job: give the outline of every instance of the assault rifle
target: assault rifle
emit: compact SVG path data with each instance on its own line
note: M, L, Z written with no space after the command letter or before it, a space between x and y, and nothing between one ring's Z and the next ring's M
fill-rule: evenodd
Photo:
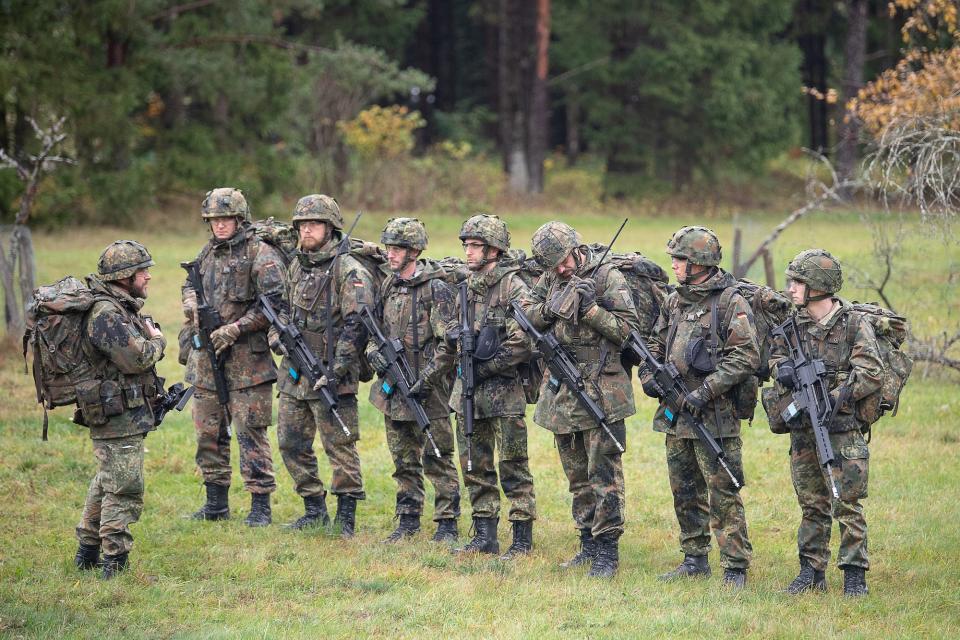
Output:
M625 451L624 447L617 439L607 424L607 417L600 405L587 394L586 385L578 366L552 333L548 331L542 333L537 330L525 315L518 301L512 301L511 306L513 316L524 332L532 338L551 375L548 385L558 392L561 383L567 386L580 405L601 428L607 433L621 453Z
M183 383L176 383L168 388L166 392L159 394L154 411L154 426L159 426L162 422L168 412L172 410L182 411L193 394L195 390L194 386L185 387Z
M368 305L363 305L360 311L360 318L367 331L376 344L378 350L388 363L388 369L381 384L381 388L387 396L393 395L394 391L399 391L407 406L413 414L415 420L429 441L437 458L442 456L430 429L430 421L420 401L410 393L410 388L415 381L413 372L404 354L404 347L402 341L397 338L387 338Z
M683 409L681 407L683 400L689 392L688 388L675 365L669 362L661 364L650 351L640 334L633 330L622 348L648 368L656 382L666 394L662 401L665 417L675 426ZM686 410L686 415L693 426L695 434L728 475L736 488L741 488L741 484L728 466L723 449L707 429L702 419Z
M329 381L334 377L312 351L306 342L300 329L293 323L283 324L267 296L260 294L259 301L265 316L278 333L279 339L292 363L287 372L296 383L302 376L312 389L321 377L326 376ZM350 432L338 412L338 396L326 385L319 388L321 400L346 435L350 437Z
M196 294L198 327L192 338L194 348L203 351L207 355L213 374L218 403L221 405L228 431L231 420L229 409L229 388L225 374L225 363L229 353L229 348L218 356L210 336L213 332L224 324L220 312L210 305L204 292L202 278L197 260L195 260L190 262L182 262L180 266L187 271L188 282Z
M781 414L782 419L787 422L797 419L801 413L806 412L811 422L819 461L825 469L832 493L835 499L839 499L839 495L833 475L833 465L835 457L829 437L828 424L833 420L842 402L833 403L826 379L826 367L821 359L811 360L804 351L795 318L791 317L771 330L772 336L782 338L789 351L789 357L794 363L792 402Z
M467 456L467 471L472 471L472 440L474 429L474 396L476 384L475 366L476 336L474 329L474 319L473 305L468 302L468 281L464 280L459 286L460 320L459 351L459 361L458 372L462 386L461 391L463 422Z

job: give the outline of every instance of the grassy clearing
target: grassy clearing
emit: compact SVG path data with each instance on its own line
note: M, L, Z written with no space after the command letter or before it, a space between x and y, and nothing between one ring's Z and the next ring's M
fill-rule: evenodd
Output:
M193 462L194 442L189 416L175 415L147 439L145 515L134 529L133 571L108 584L72 569L75 526L94 465L87 433L69 423L65 409L52 414L50 443L39 442L40 418L14 342L7 342L0 360L0 453L0 494L7 498L0 514L0 637L199 637L649 637L669 634L676 637L958 637L960 629L956 576L960 573L957 487L960 440L956 428L960 402L955 380L915 377L907 389L898 417L879 423L871 450L870 498L866 501L871 543L870 597L853 603L840 598L841 573L829 570L830 594L793 599L778 592L796 573L795 530L800 516L788 475L787 439L770 434L762 418L745 431L746 507L755 556L747 591L734 595L719 589L719 578L680 585L660 585L654 577L680 560L661 437L648 428L654 405L645 399L629 422L626 467L628 530L622 541L620 576L600 585L579 572L565 576L555 565L576 550L566 484L548 432L530 424L530 451L541 519L536 523L534 556L512 565L486 559L456 560L422 534L416 541L388 548L376 543L392 528L394 489L380 415L361 402L361 455L369 499L359 508L360 535L350 544L320 533L294 534L275 526L251 532L240 523L250 505L237 480L230 494L235 520L224 524L196 524L178 517L200 505L203 490ZM91 271L103 246L118 236L145 241L157 261L147 308L172 335L178 320L179 261L193 256L205 238L202 227L182 224L172 231L85 230L37 237L41 281ZM960 311L945 280L944 262L957 260L956 253L917 237L904 248L903 267L891 292L921 328L937 326ZM845 263L871 268L872 240L854 214L825 214L789 229L774 250L778 269L799 250L818 243L836 252ZM698 219L694 215L630 221L618 245L640 250L666 265L662 248L673 229ZM423 216L431 233L431 255L457 255L460 216ZM272 430L279 491L274 496L274 521L281 524L298 516L303 507L280 460ZM507 215L516 246L526 246L534 229L550 217L539 211ZM620 221L611 216L581 215L574 222L589 240L606 240ZM769 215L744 216L746 247L755 244L778 219ZM358 235L375 239L387 216L372 214L362 219ZM182 378L174 347L159 369L170 381ZM716 219L710 223L729 245L731 223ZM330 471L321 455L322 478Z

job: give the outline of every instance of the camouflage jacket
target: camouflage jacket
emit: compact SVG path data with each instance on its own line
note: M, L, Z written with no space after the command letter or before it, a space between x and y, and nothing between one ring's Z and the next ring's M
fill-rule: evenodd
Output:
M289 268L286 289L287 309L280 313L283 323L292 322L300 329L312 351L337 376L337 395L356 395L359 387L359 357L367 338L358 313L362 305L376 305L376 293L373 277L359 261L348 254L341 255L327 277L327 271L336 255L341 238L337 231L324 246L313 252L297 252ZM279 380L279 390L300 400L312 400L321 398L319 392L312 390L301 376L297 382L286 372ZM285 357L282 363L282 371L288 372L293 364ZM275 332L271 328L271 341Z
M148 339L146 327L139 313L144 301L133 297L124 289L102 281L97 276L91 275L87 277L87 285L99 296L109 296L109 299L100 299L92 306L86 317L85 330L96 366L103 373L97 379L101 386L96 394L101 398L113 396L122 404L123 412L108 418L105 424L90 427L91 439L119 438L155 430L152 404L161 390L162 383L156 374L155 365L163 357L166 341L163 335ZM115 385L114 392L110 394L102 385Z
M520 416L525 413L526 400L517 371L518 366L531 358L530 342L510 313L510 303L515 300L520 301L529 290L518 274L519 267L514 264L503 266L498 264L488 273L471 273L468 279L468 302L473 304L476 332L486 325L496 328L500 344L491 359L485 362L477 362L478 379L483 378L476 384L474 417L478 419L507 416ZM449 338L459 332L460 314L459 295L456 295L454 310L454 321L447 331L453 334L438 344L433 361L425 366L423 375L435 387L440 386L444 377L458 364L458 341ZM454 382L448 405L458 413L462 413L462 382L458 376Z
M883 365L873 327L862 315L852 310L849 302L835 297L839 307L818 322L811 318L805 307L794 313L805 354L812 359L822 359L827 370L828 384L831 391L836 390L853 378L849 401L841 407L835 419L828 427L831 432L848 431L862 427L855 417L854 407L855 402L869 395L881 386L883 374ZM775 380L776 366L789 356L789 351L781 339L775 338L772 348L771 363ZM781 398L789 393L778 383L774 384ZM801 425L810 429L810 419L804 414Z
M225 367L226 378L230 389L241 389L276 380L276 368L268 345L266 332L269 324L256 301L259 295L281 295L284 278L283 262L277 250L257 238L249 227L245 225L230 240L221 241L211 240L201 251L198 257L206 301L219 312L225 324L236 322L242 331L240 337L230 348ZM215 385L209 359L203 351L190 349L187 360L186 381L204 389L214 389ZM184 296L193 289L187 282L183 288Z
M544 274L521 304L532 324L540 331L551 330L559 342L578 364L590 397L599 402L610 422L620 421L635 413L635 404L631 380L620 360L620 347L631 331L638 329L638 321L632 296L623 274L613 264L605 263L592 275L597 285L597 305L581 316L568 320L545 313L545 304L567 286L567 281L559 279L553 271ZM564 384L556 394L551 391L549 372L544 377L533 419L539 425L555 433L564 434L598 427ZM585 279L598 263L601 255L587 249L587 258L576 274Z
M694 285L681 285L669 296L655 327L650 347L654 355L662 361L664 354L677 368L690 391L706 385L713 399L704 408L702 417L705 425L714 437L738 437L740 430L740 420L735 417L731 393L736 385L755 373L760 364L760 353L750 305L740 294L733 295L727 309L719 309L720 326L716 328L719 342L716 355L716 370L704 377L691 369L687 360L688 347L698 336L708 340L712 319L712 300L718 299L723 290L736 284L734 277L721 269L702 284ZM695 432L688 419L682 414L674 429L664 414L662 405L655 414L653 427L655 431L670 433L681 438L696 438Z
M455 322L455 290L445 282L445 273L436 262L421 259L413 276L408 280L401 280L385 265L380 266L388 275L380 289L380 305L382 309L382 329L388 338L401 338L406 359L417 378L426 364L433 360L437 344L443 339L448 325ZM411 421L415 418L403 398L398 392L387 395L380 383L371 385L369 400L376 408L394 421ZM448 417L449 386L443 378L423 405L430 419ZM367 346L368 353L377 348L372 339Z

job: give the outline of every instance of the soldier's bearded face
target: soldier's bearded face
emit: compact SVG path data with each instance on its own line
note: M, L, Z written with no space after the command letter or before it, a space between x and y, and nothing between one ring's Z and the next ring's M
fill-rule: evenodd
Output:
M554 269L560 279L567 280L575 273L577 266L572 250Z
M298 224L298 230L301 248L306 251L313 251L319 248L325 244L327 237L327 223L318 221L303 221Z
M146 299L149 296L147 291L149 282L152 279L147 269L141 269L132 276L128 289L131 295L136 298Z
M409 263L411 250L405 247L401 247L393 245L387 245L386 252L386 256L389 268L394 272L398 272L405 268Z
M220 218L212 218L210 221L211 230L214 236L218 240L226 240L230 238L236 233L238 226L237 218L232 217L224 217Z

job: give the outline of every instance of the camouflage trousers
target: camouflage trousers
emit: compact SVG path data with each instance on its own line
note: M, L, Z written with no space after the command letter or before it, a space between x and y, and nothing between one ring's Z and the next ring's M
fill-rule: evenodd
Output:
M417 423L413 421L395 421L385 416L386 439L395 467L393 477L397 484L396 515L422 515L425 497L424 474L431 481L435 491L433 520L458 518L460 514L460 485L456 467L453 461L454 446L452 429L449 418L439 418L431 420L430 429L441 455L437 457Z
M561 462L569 484L569 490L573 497L572 513L576 528L590 531L594 537L605 534L619 538L624 530L624 512L625 494L622 455L606 432L600 427L568 434L559 434L555 436ZM626 447L626 433L625 424L622 420L608 426L621 443Z
M278 420L278 440L284 463L294 482L297 494L303 497L321 497L326 495L325 487L318 474L318 464L313 445L318 431L322 445L332 468L331 493L353 497L359 500L365 499L359 456L356 444L360 437L357 399L355 395L344 395L339 397L338 413L350 432L349 437L332 416L321 400L299 400L281 391Z
M230 391L229 410L239 447L240 459L240 470L246 490L252 493L272 493L276 488L270 445L267 430L272 421L272 382ZM192 413L197 439L196 462L203 475L204 482L224 486L231 485L230 445L231 440L224 418L223 409L217 400L216 392L197 387L192 402Z
M807 560L815 570L826 570L830 560L831 516L838 521L840 533L839 566L854 566L869 569L867 553L867 525L860 499L867 497L869 451L863 435L857 430L829 434L835 457L834 477L840 496L840 500L833 500L825 475L825 471L819 462L812 430L791 431L791 475L803 516L798 531L798 549L800 558Z
M721 556L721 563L724 568L746 569L751 562L752 548L748 538L746 521L742 498L730 478L699 439L678 438L668 434L666 438L666 451L668 471L675 511L680 527L680 546L685 554L701 556L710 551L710 531L713 530ZM732 472L743 483L742 442L739 437L721 438L720 443Z
M134 540L128 526L138 521L143 509L144 477L143 473L144 455L144 434L138 434L121 438L92 440L94 454L98 463L98 471L90 483L81 519L76 528L76 535L81 544L96 546L102 545L104 554L113 555L130 552Z
M523 416L507 416L475 420L471 446L472 471L468 471L466 439L464 435L462 417L457 413L457 438L464 484L468 491L474 517L500 518L500 485L511 504L508 519L512 521L536 520L536 502L533 481L529 468L527 448L527 429ZM495 465L495 453L499 451L499 465ZM499 485L497 468L499 466Z

